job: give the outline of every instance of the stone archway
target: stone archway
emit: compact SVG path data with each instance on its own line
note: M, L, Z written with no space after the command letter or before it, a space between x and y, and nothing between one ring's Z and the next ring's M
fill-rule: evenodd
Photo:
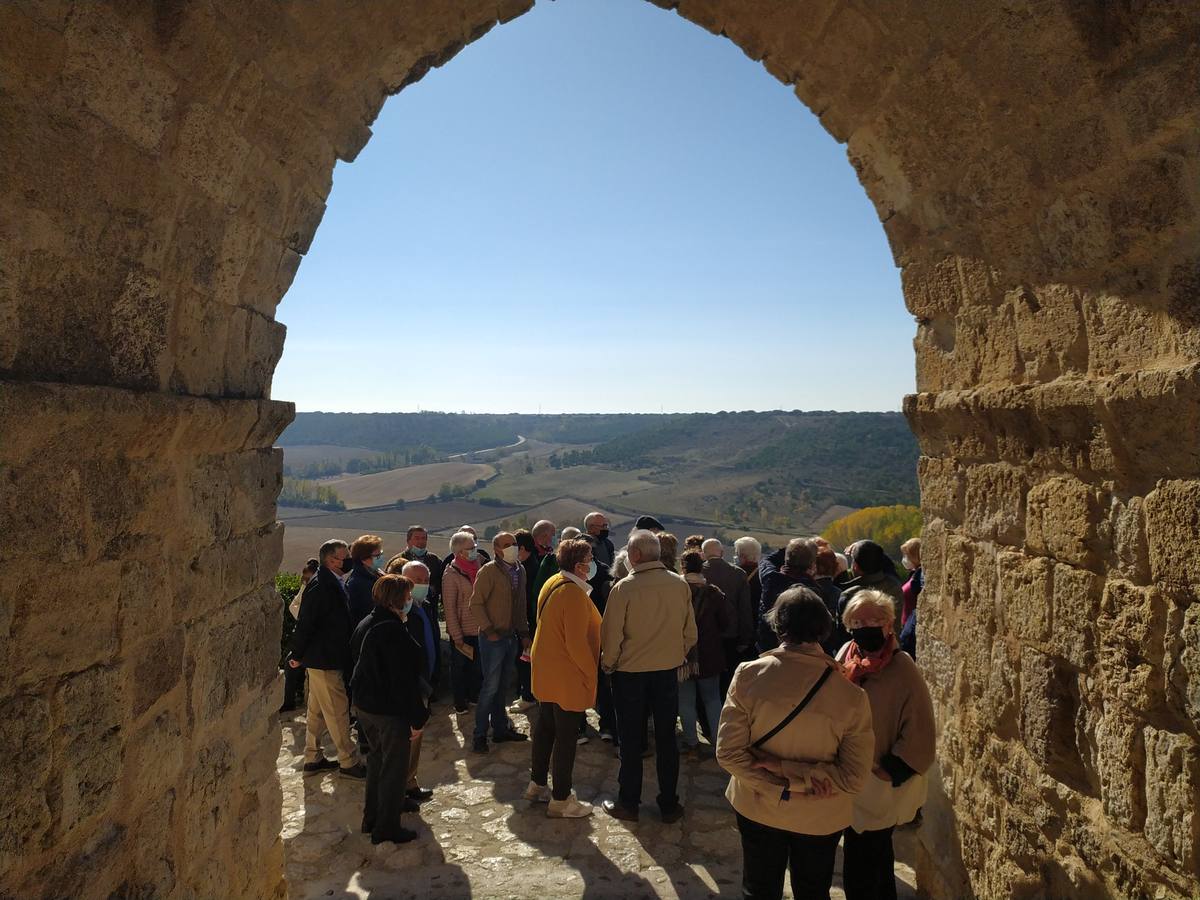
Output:
M795 91L847 150L887 232L915 318L919 392L905 406L919 440L929 586L921 603L922 659L940 711L943 793L929 805L921 883L934 894L1194 894L1200 850L1200 614L1196 536L1200 523L1200 283L1199 12L1184 4L858 2L854 0L656 0L737 45ZM531 4L528 0L332 5L63 3L0 5L0 160L0 472L4 570L2 725L8 757L0 818L0 889L13 894L267 896L283 892L269 699L278 611L270 581L282 548L274 508L281 461L271 447L293 407L266 399L284 333L272 316L320 222L335 159L354 159L383 100Z

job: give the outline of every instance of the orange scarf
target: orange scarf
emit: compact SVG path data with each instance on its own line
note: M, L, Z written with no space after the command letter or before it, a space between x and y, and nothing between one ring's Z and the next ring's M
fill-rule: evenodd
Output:
M898 645L895 636L892 634L882 650L874 654L865 654L861 652L856 642L851 641L842 664L844 673L851 682L858 685L869 675L875 674L882 670L890 661Z

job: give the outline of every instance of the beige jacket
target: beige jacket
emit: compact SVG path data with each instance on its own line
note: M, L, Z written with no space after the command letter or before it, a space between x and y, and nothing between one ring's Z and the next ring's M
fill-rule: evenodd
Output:
M601 627L601 665L604 671L641 672L674 669L683 663L689 650L697 643L697 630L689 587L682 577L667 570L660 561L641 563L627 576L613 586L607 600Z
M726 794L735 811L760 824L802 834L826 835L843 829L852 822L854 797L870 778L875 746L870 706L866 694L835 671L800 714L761 747L761 752L783 760L784 779L754 767L756 757L753 742L771 730L793 710L832 662L815 644L801 647L780 647L737 667L720 719L716 752L718 763L732 776ZM833 795L822 799L812 795L809 780L813 774L833 782ZM791 798L783 800L783 788L788 790Z
M478 625L479 636L498 635L502 637L515 633L522 638L528 638L526 574L523 564L517 563L510 567L502 562L494 560L480 567L469 602L470 613ZM515 590L509 575L511 570L516 570L518 577Z

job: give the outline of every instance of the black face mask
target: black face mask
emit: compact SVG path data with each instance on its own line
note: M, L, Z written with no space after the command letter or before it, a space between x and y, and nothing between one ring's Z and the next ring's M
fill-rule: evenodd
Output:
M348 556L342 561L342 574L350 574L353 570L353 559Z
M609 537L610 531L608 528L603 528L598 532L597 538L602 541L605 540Z
M883 648L885 643L883 628L878 626L851 629L850 634L855 642L862 651L869 653L877 652Z

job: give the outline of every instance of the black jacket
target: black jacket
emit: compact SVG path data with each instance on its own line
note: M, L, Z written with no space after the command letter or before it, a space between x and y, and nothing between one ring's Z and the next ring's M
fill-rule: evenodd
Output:
M345 670L349 663L349 645L352 627L347 594L337 577L323 565L305 589L298 620L292 639L291 656L306 667L323 670Z
M842 591L834 582L832 578L827 577L815 578L815 589L823 601L833 620L833 626L830 635L822 645L824 650L831 656L835 656L842 646L850 639L839 616L839 602Z
M352 627L356 627L365 617L371 613L375 605L372 596L372 589L381 574L366 566L362 561L354 561L353 568L346 582L346 587L349 598L349 605Z
M401 717L413 728L422 728L429 716L422 687L423 651L399 616L390 610L377 606L356 628L349 646L354 663L351 684L354 706L368 713Z

